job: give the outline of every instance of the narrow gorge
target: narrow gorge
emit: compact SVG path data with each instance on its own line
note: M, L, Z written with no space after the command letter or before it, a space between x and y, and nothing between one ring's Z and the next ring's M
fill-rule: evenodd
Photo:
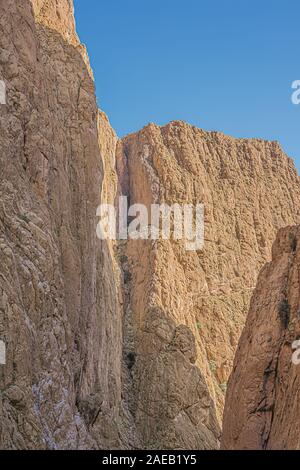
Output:
M105 114L97 107L93 75L86 50L76 33L72 0L0 0L0 77L6 84L8 104L0 106L0 339L6 343L6 365L0 365L0 449L206 449L232 448L300 448L299 433L294 416L299 416L299 404L294 401L300 374L292 363L292 342L299 339L299 227L289 227L300 223L300 180L293 162L282 150L279 143L257 139L236 139L217 132L207 132L181 121L175 121L161 127L151 123L138 132L119 139ZM205 209L205 241L203 250L187 251L183 240L100 240L97 236L97 209L101 203L116 204L120 195L126 196L131 204L203 204ZM287 325L279 317L285 299L289 310ZM225 395L226 399L223 437L222 429Z

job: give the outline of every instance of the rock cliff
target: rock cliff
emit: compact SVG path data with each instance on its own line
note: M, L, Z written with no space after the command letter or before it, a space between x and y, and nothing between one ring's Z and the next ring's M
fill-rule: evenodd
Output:
M105 152L106 141L113 146L114 138L102 114L98 115L92 77L85 50L80 44L75 32L72 1L56 1L0 0L0 73L7 86L7 106L1 106L0 124L1 132L0 174L0 333L7 346L7 364L1 367L0 424L0 447L5 449L82 448L117 447L121 445L117 424L121 399L122 324L121 316L120 271L114 259L112 246L96 239L96 209L101 200L104 160L101 156L99 140Z
M293 164L276 142L236 139L214 132L206 132L181 122L174 122L164 127L152 125L119 141L104 114L97 109L92 73L85 48L76 35L72 0L0 0L0 79L6 82L7 104L0 107L0 338L7 346L6 366L0 366L0 449L51 449L120 448L207 449L218 448L224 398L235 352L259 270L270 259L272 242L279 228L300 222L300 198L299 179ZM96 237L96 210L100 203L117 203L120 194L127 196L129 203L205 204L205 244L203 250L186 251L184 241L173 240L101 241Z
M228 449L291 450L300 449L299 401L300 379L299 367L300 329L300 226L280 230L273 248L272 261L265 266L260 274L257 285L252 298L249 316L239 344L229 385L226 402L224 421L223 448Z
M211 402L215 404L217 417L221 419L228 377L231 371L233 358L249 306L249 302L261 267L270 256L272 243L278 229L293 220L299 220L300 198L299 178L292 162L282 151L278 143L255 140L234 139L219 133L205 132L182 122L174 122L162 128L151 124L138 133L125 138L118 144L117 155L118 172L123 194L128 194L130 204L141 202L148 206L152 203L180 204L202 202L205 207L205 243L203 251L186 251L183 242L174 240L144 241L129 240L126 247L127 267L130 274L130 314L136 337L135 345L137 357L135 373L136 420L143 437L149 443L155 438L156 445L164 439L200 447L201 436L196 436L201 422L216 438L218 431ZM188 337L193 338L193 356L196 367L208 386L210 398L202 399L189 375L189 367L179 368L174 357L168 364L171 331L169 323L175 328L185 327L188 333L183 343L189 352ZM174 387L174 395L168 391ZM205 440L213 446L213 440Z

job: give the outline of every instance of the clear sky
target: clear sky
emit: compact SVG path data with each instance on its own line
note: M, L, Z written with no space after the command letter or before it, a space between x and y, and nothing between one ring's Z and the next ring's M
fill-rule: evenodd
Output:
M83 0L75 0L75 11L78 31L81 39L87 46L94 72L99 106L107 113L113 126L120 137L140 129L151 121L161 125L173 120L182 120L207 130L219 130L236 137L257 137L272 140L279 140L285 151L294 158L300 170L300 106L291 104L292 82L300 78L300 0Z

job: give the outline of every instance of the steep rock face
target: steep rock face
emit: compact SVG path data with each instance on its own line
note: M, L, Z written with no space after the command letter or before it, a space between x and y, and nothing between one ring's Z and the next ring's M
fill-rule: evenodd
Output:
M192 448L216 447L219 431L216 416L221 419L227 380L231 371L233 358L246 315L259 270L270 257L272 241L278 229L300 218L299 178L291 160L287 158L276 142L234 139L219 133L208 133L179 121L161 128L151 124L138 133L124 138L118 146L117 155L118 172L123 194L128 194L130 204L143 203L149 208L152 203L183 204L203 203L205 207L205 243L203 251L186 251L183 241L167 240L129 240L125 249L127 261L126 270L131 293L128 314L131 320L137 357L134 372L135 415L138 427L148 447L157 445ZM178 327L180 332L180 347L173 349Z
M283 229L279 233L273 248L272 262L266 265L259 276L258 283L252 298L250 310L245 328L241 337L227 394L224 420L223 449L300 449L300 426L299 422L300 408L299 396L300 384L299 345L294 344L300 337L300 226Z
M0 0L0 75L7 85L7 106L1 106L0 122L1 134L0 173L0 334L7 346L7 364L1 367L0 424L0 447L5 449L82 448L117 447L121 445L117 424L121 399L122 322L121 315L120 272L114 260L112 245L96 239L96 208L100 204L103 169L100 147L106 153L108 143L113 143L113 137L107 121L102 114L98 116L93 83L84 48L80 45L75 32L72 2L68 0L56 1ZM109 152L103 158L110 162Z
M59 33L68 43L72 43L74 45L80 45L78 37L76 32L74 18L74 9L72 0L31 0L34 12L35 20L37 23L41 23L48 28Z
M0 107L0 339L6 341L7 363L0 368L0 447L5 449L120 448L210 449L218 447L224 394L233 356L259 269L270 258L271 241L279 227L299 221L299 179L292 163L274 142L236 140L217 133L207 133L178 121L162 128L153 125L119 142L105 115L97 109L92 74L87 55L76 34L72 0L0 0L0 79L6 81L8 105ZM130 203L205 203L206 232L204 251L187 252L183 241L100 241L96 236L96 210L100 202L113 203L121 193L127 195Z

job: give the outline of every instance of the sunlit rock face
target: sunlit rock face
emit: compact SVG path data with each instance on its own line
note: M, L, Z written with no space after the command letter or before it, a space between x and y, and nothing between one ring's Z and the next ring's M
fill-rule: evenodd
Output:
M97 109L92 73L85 48L76 35L72 0L0 0L0 79L5 81L7 105L0 105L0 339L5 345L5 364L0 365L0 448L5 449L152 449L214 449L219 447L220 427L226 389L234 354L244 323L259 270L271 256L271 245L277 230L300 219L299 179L293 164L275 142L233 139L220 133L208 133L182 122L174 122L162 128L152 125L119 141L102 110ZM203 250L187 251L183 240L100 241L96 234L96 211L100 203L116 204L123 193L130 203L205 204L205 242Z
M291 450L300 449L300 434L299 419L300 407L298 398L300 386L300 310L299 306L300 290L299 276L300 258L300 227L296 226L280 230L273 248L272 261L266 265L261 272L251 302L250 310L237 352L227 394L224 419L223 448L228 449Z
M186 325L194 337L196 352L195 364L208 386L210 397L216 408L217 419L221 420L228 378L231 371L234 354L249 308L250 300L260 269L271 256L271 247L279 228L300 219L299 179L293 163L283 152L278 143L254 139L250 140L236 139L214 132L206 132L182 122L173 122L163 127L151 124L138 133L126 137L118 144L117 157L119 180L124 194L128 194L131 204L142 202L148 207L153 203L182 204L203 203L205 208L205 241L203 251L186 251L183 241L169 240L128 242L126 249L131 276L131 313L137 339L136 346L141 362L141 381L137 380L137 401L145 402L144 393L148 393L149 385L143 373L144 363L149 361L151 348L156 349L156 342L153 338L153 331L148 328L148 311L158 307L162 313L162 326L167 318L176 326ZM147 437L153 423L153 436L157 435L156 422L142 416L147 414L147 408L137 405L137 416ZM185 418L191 426L184 410L204 408L196 399L190 408L183 401L178 405L179 427L183 428L181 421ZM163 378L153 384L150 377L152 403L162 401ZM181 380L180 374L174 374L175 389L180 389L180 384L176 384L176 376ZM186 394L192 399L194 388L193 384ZM213 419L204 413L207 424ZM217 427L213 426L213 435L218 435ZM200 427L197 421L192 424L196 430ZM188 385L189 381L186 375L184 380ZM152 339L147 341L148 333ZM162 416L161 423L166 421Z

